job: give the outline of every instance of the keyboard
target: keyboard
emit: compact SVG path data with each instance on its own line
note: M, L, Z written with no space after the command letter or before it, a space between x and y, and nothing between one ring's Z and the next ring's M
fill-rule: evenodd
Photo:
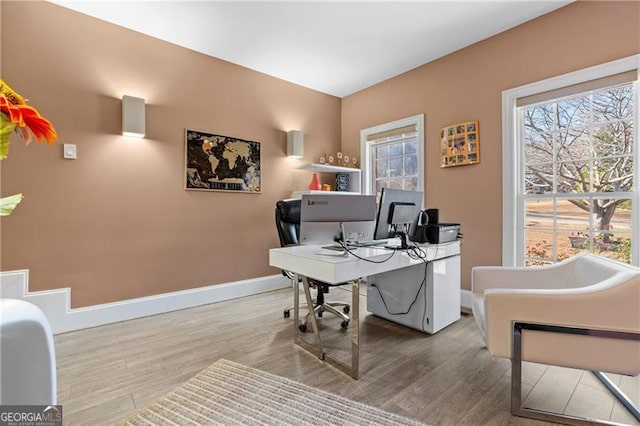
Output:
M380 239L382 240L377 240L359 241L350 243L350 245L357 247L381 246L383 246L387 244L388 243L388 239Z
M328 246L323 246L320 248L331 250L339 251L343 251L345 250L342 246L338 245L326 245Z

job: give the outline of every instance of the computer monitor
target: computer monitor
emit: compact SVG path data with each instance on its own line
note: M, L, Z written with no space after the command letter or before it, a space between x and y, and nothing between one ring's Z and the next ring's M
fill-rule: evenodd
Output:
M352 195L331 193L333 194L304 194L301 198L300 227L300 244L332 244L335 237L340 237L344 242L372 240L376 214L376 200L374 195Z
M397 236L401 237L402 248L407 248L406 239L408 235L412 235L415 231L423 201L423 192L386 188L382 188L382 190L376 221L374 236L376 240L393 238Z

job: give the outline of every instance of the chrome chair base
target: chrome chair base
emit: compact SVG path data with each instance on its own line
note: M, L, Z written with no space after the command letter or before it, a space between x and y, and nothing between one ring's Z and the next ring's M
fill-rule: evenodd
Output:
M348 328L350 318L348 314L350 311L350 304L342 302L332 302L330 303L324 303L320 305L315 305L313 311L316 317L322 317L324 312L329 312L342 320L341 324L341 328L345 329ZM306 314L304 321L300 321L298 328L301 332L306 332L311 315L311 311ZM299 307L306 310L308 305L304 304ZM288 318L290 314L285 310L285 318ZM343 307L342 311L335 308L341 306Z
M348 327L350 316L348 315L351 309L351 304L344 302L325 302L323 296L316 296L316 300L320 299L323 302L319 304L313 301L313 310L316 317L322 317L324 312L330 313L342 320L341 326L343 329ZM300 321L299 329L304 332L306 331L311 314L311 310L305 317L304 321ZM285 307L283 314L284 318L290 318L290 311L295 309L295 305ZM308 304L300 304L299 308L308 310ZM295 284L292 278L292 284L295 289ZM317 291L321 292L322 288L318 288ZM337 309L341 306L341 310Z
M528 323L514 322L513 327L512 354L511 403L511 411L513 415L523 417L546 421L571 425L593 425L597 424L612 425L620 425L618 423L597 419L573 416L531 408L523 407L521 386L522 372L522 358L523 330L531 330L565 334L599 336L597 337L640 341L640 333L624 332L578 328L574 327L545 325ZM640 412L627 396L601 372L595 371L593 373L631 413L634 417L640 421Z

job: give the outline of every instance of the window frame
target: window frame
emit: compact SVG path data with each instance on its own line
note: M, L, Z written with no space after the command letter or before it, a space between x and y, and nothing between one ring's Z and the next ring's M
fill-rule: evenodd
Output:
M636 81L634 85L634 99L636 103L633 134L634 144L634 180L631 198L633 208L632 215L632 224L640 224L640 176L638 131L640 111L639 105L640 55L634 55L625 58L507 90L502 92L502 147L503 197L502 266L524 266L524 205L522 201L521 180L524 164L523 151L518 143L521 139L519 135L517 99L590 81L629 71L637 71ZM640 226L635 225L632 230L632 252L631 263L640 267Z
M417 115L360 130L361 165L361 174L362 178L361 187L361 193L368 195L375 194L373 183L372 172L374 169L372 162L372 148L374 145L373 141L367 141L369 135L385 132L413 125L415 125L417 136L417 148L416 152L417 158L417 191L424 192L424 114Z

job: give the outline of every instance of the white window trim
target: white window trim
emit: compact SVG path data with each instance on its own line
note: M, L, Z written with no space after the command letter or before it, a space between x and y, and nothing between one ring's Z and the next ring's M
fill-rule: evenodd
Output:
M524 246L520 231L523 227L522 219L524 215L522 204L518 199L519 195L518 188L523 164L522 151L516 145L518 128L516 100L523 97L561 88L604 77L634 70L638 70L640 82L640 55L634 55L628 57L507 90L502 92L502 158L503 194L502 265L507 266L523 266L518 264L518 260L524 258ZM639 194L640 178L640 167L638 159L638 152L640 145L638 141L638 131L640 108L636 108L636 112L634 131L634 192L632 196L633 209L632 216L632 224L640 223L640 198ZM639 265L640 251L639 243L640 233L640 226L635 226L632 232L632 264ZM636 83L634 95L638 106L638 87L640 83Z
M418 177L417 190L424 192L424 119L424 114L420 114L414 116L360 130L361 159L362 193L368 195L372 194L371 190L372 186L371 177L369 171L372 166L372 161L368 147L372 143L366 139L370 135L380 133L412 125L415 125L417 134L417 141Z

